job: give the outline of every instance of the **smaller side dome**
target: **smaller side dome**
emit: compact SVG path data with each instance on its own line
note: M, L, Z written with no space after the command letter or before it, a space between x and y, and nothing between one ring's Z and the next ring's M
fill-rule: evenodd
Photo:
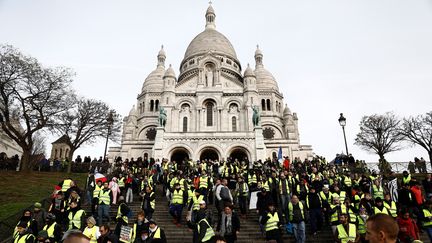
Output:
M288 107L286 103L285 106L283 113L283 116L286 117L290 115L291 115L291 111Z
M250 67L249 62L247 66L247 67L244 73L244 77L256 77L255 73L254 72Z
M135 107L135 105L133 105L133 107L131 109L129 113L129 117L137 117L138 115L137 116L137 111Z
M169 77L176 78L176 75L174 69L173 69L171 64L170 64L168 69L166 71L164 75L164 79L165 77Z

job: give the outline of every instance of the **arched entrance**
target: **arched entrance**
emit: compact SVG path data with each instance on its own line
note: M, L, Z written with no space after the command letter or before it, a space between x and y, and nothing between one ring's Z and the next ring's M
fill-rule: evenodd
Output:
M200 155L200 160L219 160L219 156L218 151L212 148L207 148L203 150Z
M187 150L183 148L178 148L174 150L171 155L171 161L175 161L179 164L181 164L184 162L182 161L187 161L189 158L189 154Z
M248 161L248 154L246 150L241 148L237 148L233 150L232 151L229 156L233 162L234 161L237 159L239 162L244 161Z

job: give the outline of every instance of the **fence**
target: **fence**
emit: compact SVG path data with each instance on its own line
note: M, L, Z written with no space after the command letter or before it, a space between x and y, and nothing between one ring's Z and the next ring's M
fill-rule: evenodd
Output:
M390 166L391 164L392 170L396 173L401 173L404 171L411 171L407 168L409 167L409 162L389 162ZM375 170L375 171L379 172L378 162L366 162L366 165L368 169L372 171ZM426 162L426 172L431 173L432 171L432 170L430 162ZM418 168L415 168L416 172L420 172Z

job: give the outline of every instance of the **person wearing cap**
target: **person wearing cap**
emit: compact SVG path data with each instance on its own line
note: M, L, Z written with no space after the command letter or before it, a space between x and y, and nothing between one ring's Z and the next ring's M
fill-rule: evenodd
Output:
M37 242L44 243L53 243L57 242L53 240L48 237L48 234L46 230L42 230L40 231L39 231L36 237L35 243L39 243Z
M98 225L102 225L103 221L103 218L107 218L108 222L110 221L110 216L109 216L111 201L112 203L112 193L108 186L109 186L108 182L104 182L102 190L99 191L98 200Z
M49 238L54 242L60 242L60 241L62 237L62 229L60 225L56 223L55 219L55 215L51 213L48 213L46 217L46 223L44 227L43 225L43 230L47 232L47 238Z
M360 236L357 231L356 226L357 225L349 223L348 219L348 215L343 213L339 216L339 220L340 224L337 227L337 229L335 233L335 242L342 243L351 243L358 242L360 238Z
M188 211L191 211L191 220L194 224L196 221L196 214L199 209L200 211L200 203L204 202L205 205L204 197L205 196L201 195L199 190L195 190L194 194L193 194L191 202L190 202L188 207Z
M86 214L84 210L79 208L77 202L73 201L72 201L70 205L70 208L68 212L67 211L68 218L67 216L68 222L68 230L75 229L82 230L82 229L84 226L84 218Z
M145 193L142 195L143 199L141 206L142 209L145 213L146 218L149 220L151 219L153 214L155 210L156 201L156 197L155 193L151 190L150 186L146 186L145 189Z
M34 205L33 213L32 215L32 219L37 223L37 227L38 233L41 229L42 230L43 225L44 226L47 213L46 212L44 208L43 210L41 203L37 202Z
M329 186L328 184L324 184L324 185L321 192L319 192L319 195L321 199L323 212L324 212L324 217L326 225L330 225L330 223L329 219L330 219L329 215L330 205L332 202L332 195L329 191Z
M34 243L35 239L35 237L31 231L31 230L28 229L27 222L23 221L19 222L16 228L16 234L14 234L14 243Z
M87 226L84 228L83 233L86 236L90 239L90 243L96 243L101 234L100 233L99 228L100 227L96 226L96 220L93 218L95 217L89 216L91 217L87 218Z
M214 237L215 233L208 220L206 217L205 213L203 213L199 212L196 217L196 223L194 228L195 234L194 234L196 241L194 239L194 242L202 243L209 242L213 242ZM205 206L205 202L203 202L204 204Z
M151 220L149 222L149 235L147 241L147 242L152 243L165 243L167 242L165 234L163 230L157 225L155 221Z
M291 201L288 205L289 223L290 221L293 225L293 229L296 242L300 243L304 243L306 239L305 230L306 232L305 223L305 222L308 216L306 209L306 206L301 202L297 196L298 195L293 195L291 199Z

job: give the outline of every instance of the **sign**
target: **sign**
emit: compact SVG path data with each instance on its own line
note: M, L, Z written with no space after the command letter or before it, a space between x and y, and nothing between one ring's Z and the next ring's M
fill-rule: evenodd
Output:
M256 206L258 198L257 197L258 191L253 192L251 193L250 202L249 209L256 209Z
M132 235L132 231L133 229L131 227L127 226L121 226L121 228L119 240L122 242L128 243L131 242Z

